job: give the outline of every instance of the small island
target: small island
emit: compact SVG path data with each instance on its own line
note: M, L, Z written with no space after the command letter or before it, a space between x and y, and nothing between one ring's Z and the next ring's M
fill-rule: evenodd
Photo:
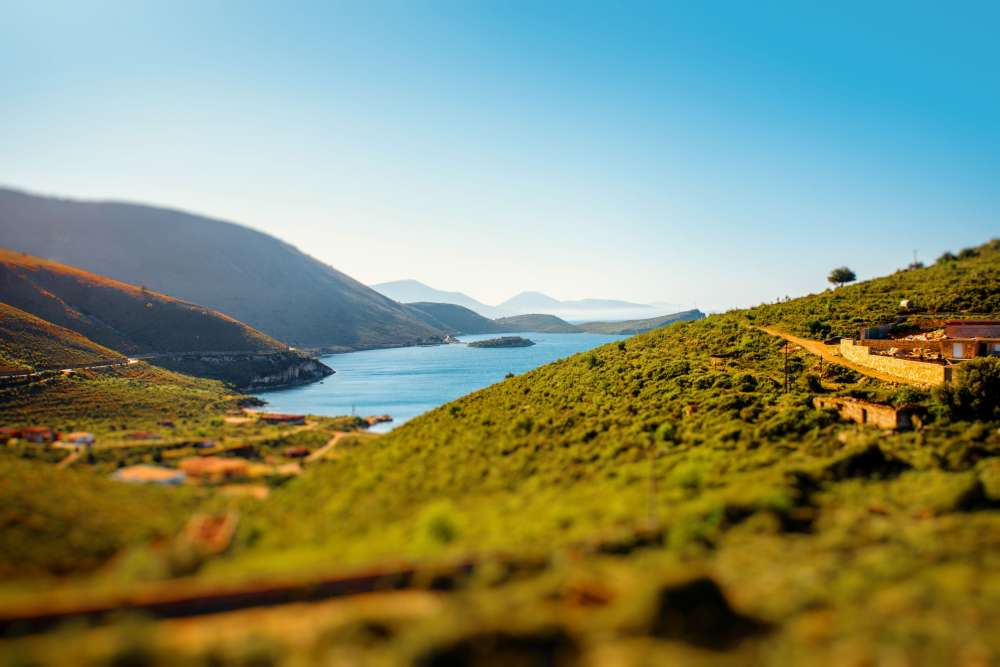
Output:
M498 338L472 342L468 343L469 347L486 348L526 347L535 345L534 341L518 336L503 336Z

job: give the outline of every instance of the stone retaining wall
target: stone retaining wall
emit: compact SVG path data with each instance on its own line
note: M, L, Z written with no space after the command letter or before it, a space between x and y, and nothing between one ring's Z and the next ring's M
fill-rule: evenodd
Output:
M858 344L852 339L845 339L840 340L840 353L845 359L898 377L902 380L928 385L939 385L950 381L952 368L944 365L926 362L903 359L882 355L872 354L866 346Z

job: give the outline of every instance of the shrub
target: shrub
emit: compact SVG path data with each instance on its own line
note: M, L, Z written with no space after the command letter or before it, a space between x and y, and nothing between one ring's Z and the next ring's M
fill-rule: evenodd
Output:
M955 381L951 384L939 387L935 392L937 402L946 408L946 412L954 419L968 420L972 419L995 420L1000 419L1000 357L984 357L970 360L961 364L956 371Z

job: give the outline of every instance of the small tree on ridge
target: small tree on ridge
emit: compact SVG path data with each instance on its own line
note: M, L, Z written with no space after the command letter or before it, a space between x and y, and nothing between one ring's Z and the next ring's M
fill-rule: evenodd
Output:
M856 276L854 272L846 266L844 266L833 269L828 277L828 281L831 283L841 287L845 284L856 280Z

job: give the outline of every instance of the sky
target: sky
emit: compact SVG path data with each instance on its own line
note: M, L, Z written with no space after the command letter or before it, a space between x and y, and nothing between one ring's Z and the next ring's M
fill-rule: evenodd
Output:
M1000 4L739 2L337 2L0 0L0 185L53 195L165 205L229 220L270 233L366 283L411 278L495 304L522 290L539 290L561 299L596 297L696 305L714 310L822 290L831 267L849 265L862 280L903 266L1000 235L1000 39Z

